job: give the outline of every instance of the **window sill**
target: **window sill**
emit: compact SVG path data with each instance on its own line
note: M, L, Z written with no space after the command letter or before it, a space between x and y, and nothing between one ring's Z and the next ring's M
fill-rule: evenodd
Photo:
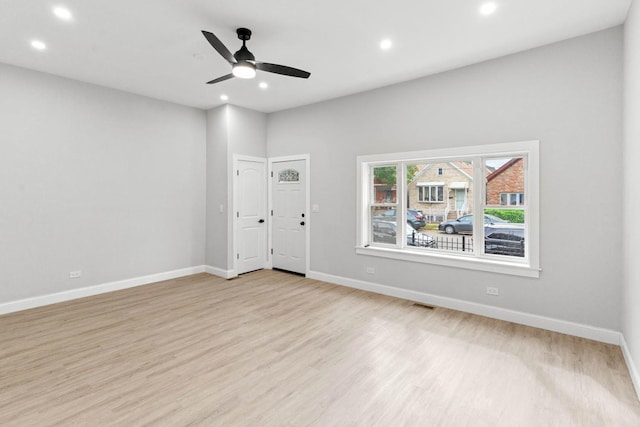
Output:
M519 264L488 259L480 259L473 257L452 256L445 253L414 251L403 249L375 247L356 247L356 254L415 262L440 265L475 270L534 278L539 278L540 269L531 266L527 264Z

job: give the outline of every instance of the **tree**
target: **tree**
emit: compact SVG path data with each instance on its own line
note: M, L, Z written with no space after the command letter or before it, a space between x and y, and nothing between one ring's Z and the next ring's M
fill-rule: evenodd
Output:
M374 179L385 185L392 186L396 185L397 170L396 166L385 166L381 167L374 167ZM407 177L407 184L413 179L415 175L418 171L417 165L406 165Z

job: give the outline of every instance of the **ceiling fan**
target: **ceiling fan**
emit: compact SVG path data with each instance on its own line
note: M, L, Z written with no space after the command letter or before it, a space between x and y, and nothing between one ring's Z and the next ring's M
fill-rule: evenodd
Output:
M246 43L251 37L252 31L246 28L238 28L236 31L239 39L242 40L242 47L233 55L218 38L213 33L203 30L202 33L209 42L220 55L232 65L232 73L228 74L207 82L207 84L213 84L227 80L234 77L247 79L255 77L257 69L263 71L289 76L303 78L308 78L310 73L302 70L286 66L261 62L256 61L254 55L246 48Z

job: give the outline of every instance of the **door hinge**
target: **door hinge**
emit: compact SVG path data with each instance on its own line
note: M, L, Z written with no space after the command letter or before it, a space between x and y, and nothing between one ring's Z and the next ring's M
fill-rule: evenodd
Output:
M239 252L237 255L237 259L239 259Z
M271 251L271 255L273 255L273 248L271 248L270 253Z
M237 176L239 176L239 170L237 170Z
M271 210L271 216L273 216L273 210Z
M239 218L239 210L237 213L237 218Z
M271 178L275 177L274 176L273 171L271 171L270 175L271 173Z

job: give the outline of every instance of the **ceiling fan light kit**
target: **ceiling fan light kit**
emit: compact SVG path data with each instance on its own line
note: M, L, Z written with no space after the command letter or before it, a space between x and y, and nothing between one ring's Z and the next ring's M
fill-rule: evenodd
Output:
M256 66L249 62L241 62L233 65L232 72L233 76L244 79L250 79L256 77Z
M232 66L232 72L228 74L207 82L207 84L212 84L227 80L234 77L246 79L250 79L255 77L257 70L279 74L287 76L302 78L308 78L310 73L302 70L286 66L261 62L256 61L254 55L250 52L246 46L246 42L250 40L252 32L246 28L238 28L236 31L238 37L243 43L242 47L233 55L226 47L213 33L202 30L202 33L215 50Z

